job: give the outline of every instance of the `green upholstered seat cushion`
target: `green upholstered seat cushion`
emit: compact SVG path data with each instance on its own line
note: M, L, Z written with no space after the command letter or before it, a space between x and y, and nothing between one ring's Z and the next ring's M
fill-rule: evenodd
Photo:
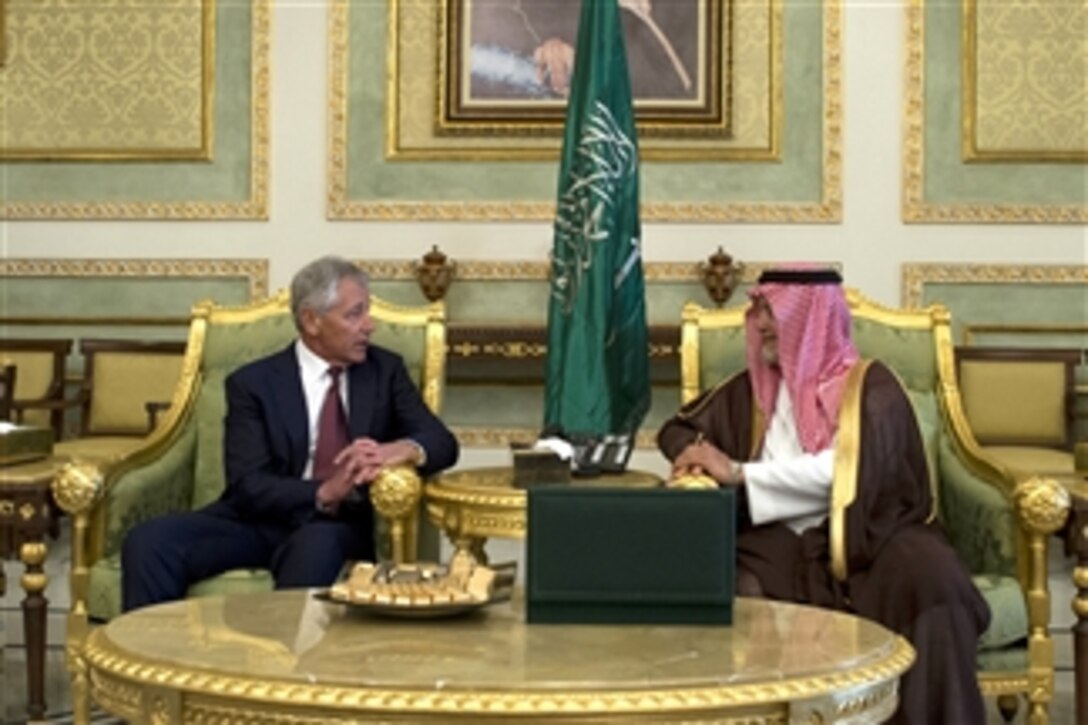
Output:
M991 614L991 624L979 639L978 650L997 650L1025 641L1028 633L1028 616L1024 594L1019 582L1015 578L984 575L972 576L972 580L988 604Z
M977 668L979 672L997 672L1022 673L1028 671L1028 651L1026 646L1014 646L1001 649L981 650L976 651Z
M98 560L90 569L90 582L88 596L88 613L91 620L107 621L121 613L121 569L119 555ZM188 597L235 594L258 591L272 591L274 583L271 574L268 570L243 570L239 569L226 572L216 577L202 581L189 588Z
M270 591L274 588L274 581L271 572L265 569L238 569L225 572L220 575L199 582L189 587L187 597L221 596L253 592Z

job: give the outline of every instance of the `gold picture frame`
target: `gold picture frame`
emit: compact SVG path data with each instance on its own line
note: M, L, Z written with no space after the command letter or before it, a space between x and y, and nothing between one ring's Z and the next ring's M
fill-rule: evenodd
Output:
M562 130L568 86L573 68L580 4L562 0L443 0L441 5L439 87L436 130L440 134L498 134L514 136L558 135ZM620 4L634 104L640 133L647 136L731 136L731 54L732 0L673 0L641 12Z

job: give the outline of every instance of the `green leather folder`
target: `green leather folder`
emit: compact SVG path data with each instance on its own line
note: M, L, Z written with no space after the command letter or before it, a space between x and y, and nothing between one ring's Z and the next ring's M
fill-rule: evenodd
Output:
M736 495L732 489L696 490L564 487L529 489L527 555L527 618L530 623L620 623L731 624L734 594Z

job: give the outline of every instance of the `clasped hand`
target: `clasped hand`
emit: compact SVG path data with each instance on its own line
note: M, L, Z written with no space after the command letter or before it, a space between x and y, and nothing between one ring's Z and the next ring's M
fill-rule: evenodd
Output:
M321 484L319 494L321 500L331 503L341 501L354 487L371 483L382 469L414 461L419 453L414 443L403 440L386 443L381 443L369 438L360 438L355 440L342 450L334 460L336 471L332 476Z
M672 473L673 477L689 474L698 475L706 475L721 483L730 484L738 484L742 483L739 465L726 454L715 446L702 439L687 446L673 462Z

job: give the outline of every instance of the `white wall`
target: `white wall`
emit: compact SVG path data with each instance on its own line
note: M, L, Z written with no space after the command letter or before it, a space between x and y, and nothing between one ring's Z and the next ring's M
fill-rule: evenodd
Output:
M543 259L551 245L549 223L496 223L470 224L327 222L325 218L327 11L325 0L273 0L271 216L267 222L3 222L0 231L0 252L7 257L269 257L272 290L284 285L295 268L320 253L333 252L356 258L417 258L435 242L454 259ZM905 9L899 2L846 0L845 13L844 222L840 225L644 225L645 257L648 261L702 260L720 245L741 261L808 259L842 261L849 282L889 305L899 303L901 265L905 262L1088 264L1088 235L1082 226L966 225L902 225L900 206ZM384 2L374 0L374 12L384 12Z

